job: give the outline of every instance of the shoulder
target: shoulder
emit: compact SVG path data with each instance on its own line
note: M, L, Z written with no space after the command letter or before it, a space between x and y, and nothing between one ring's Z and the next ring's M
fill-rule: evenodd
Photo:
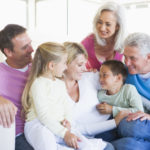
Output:
M132 95L135 94L133 95L138 94L138 92L135 86L131 84L124 84L123 89L126 95Z
M130 84L124 84L123 88L124 86L124 90L125 89L129 91L132 90L136 90L136 87L134 85Z
M115 59L118 60L122 61L123 57L123 54L117 51L116 50Z
M84 72L80 81L79 80L80 85L86 87L86 86L89 87L93 87L97 89L100 89L99 78L99 72L93 73L95 72L85 72L85 74Z
M62 88L66 88L65 82L63 80L57 79L55 81L58 86Z
M43 77L40 77L36 78L33 82L31 86L31 89L45 89L46 87L50 87L51 86L50 81L51 83L50 79L48 79Z
M92 34L88 35L82 42L81 40L81 44L83 44L86 48L87 45L91 45L92 42L93 44L94 38L94 34Z
M89 81L98 80L99 78L99 72L93 73L95 72L86 72L82 74L82 79L80 80L85 80Z

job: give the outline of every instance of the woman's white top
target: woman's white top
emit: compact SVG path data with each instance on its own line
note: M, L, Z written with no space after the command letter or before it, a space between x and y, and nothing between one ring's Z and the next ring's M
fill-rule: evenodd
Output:
M93 136L99 133L112 129L116 127L115 121L114 119L110 120L107 119L111 116L109 115L100 114L97 110L96 107L96 105L100 103L99 102L97 97L97 93L98 89L100 89L99 79L99 75L97 71L97 73L89 72L87 72L83 74L82 79L78 81L79 87L79 100L78 102L74 102L69 96L69 100L72 106L73 110L73 123L74 127L78 129L81 133L87 136Z

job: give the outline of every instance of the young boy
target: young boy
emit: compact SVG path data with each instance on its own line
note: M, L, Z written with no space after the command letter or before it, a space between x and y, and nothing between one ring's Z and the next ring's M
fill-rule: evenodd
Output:
M103 63L100 69L100 78L101 90L98 91L98 98L101 103L97 108L101 114L112 114L114 118L121 110L128 110L132 112L135 112L139 110L142 111L144 111L142 103L141 98L136 89L133 85L128 84L124 84L126 79L127 74L127 70L125 66L122 62L114 60L110 60Z

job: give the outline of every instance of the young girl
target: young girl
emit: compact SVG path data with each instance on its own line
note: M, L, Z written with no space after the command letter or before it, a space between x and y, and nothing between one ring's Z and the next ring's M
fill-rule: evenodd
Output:
M142 103L141 98L136 89L133 85L128 84L124 84L126 79L127 74L127 70L125 66L122 62L114 60L110 60L103 63L100 69L100 84L102 89L98 92L98 98L101 103L102 104L97 105L97 108L101 113L106 114L113 114L113 118L114 117L122 110L128 110L132 112L135 112L139 110L144 112Z
M95 140L91 139L87 139L75 130L71 128L71 107L68 102L68 97L64 81L58 79L62 77L63 73L67 68L66 64L67 58L67 53L65 49L62 45L55 43L48 42L43 44L39 46L35 54L31 71L28 81L24 90L22 98L22 102L24 110L26 116L25 131L25 135L27 140L32 146L36 150L57 150L70 149L75 148L73 149L88 150L100 150L101 148L100 140L96 139ZM67 145L70 147L66 148L65 147L57 144L59 144Z

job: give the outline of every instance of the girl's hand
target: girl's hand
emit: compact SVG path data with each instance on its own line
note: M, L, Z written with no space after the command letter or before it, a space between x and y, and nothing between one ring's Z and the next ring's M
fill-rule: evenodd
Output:
M69 121L65 119L60 123L70 131L71 129L71 125Z
M101 103L96 106L96 107L99 112L103 114L112 114L112 108L114 107L104 102Z
M81 142L80 138L75 135L71 133L69 132L71 131L67 131L64 137L64 140L67 145L74 148L74 149L78 149L79 147L78 146L78 142Z

